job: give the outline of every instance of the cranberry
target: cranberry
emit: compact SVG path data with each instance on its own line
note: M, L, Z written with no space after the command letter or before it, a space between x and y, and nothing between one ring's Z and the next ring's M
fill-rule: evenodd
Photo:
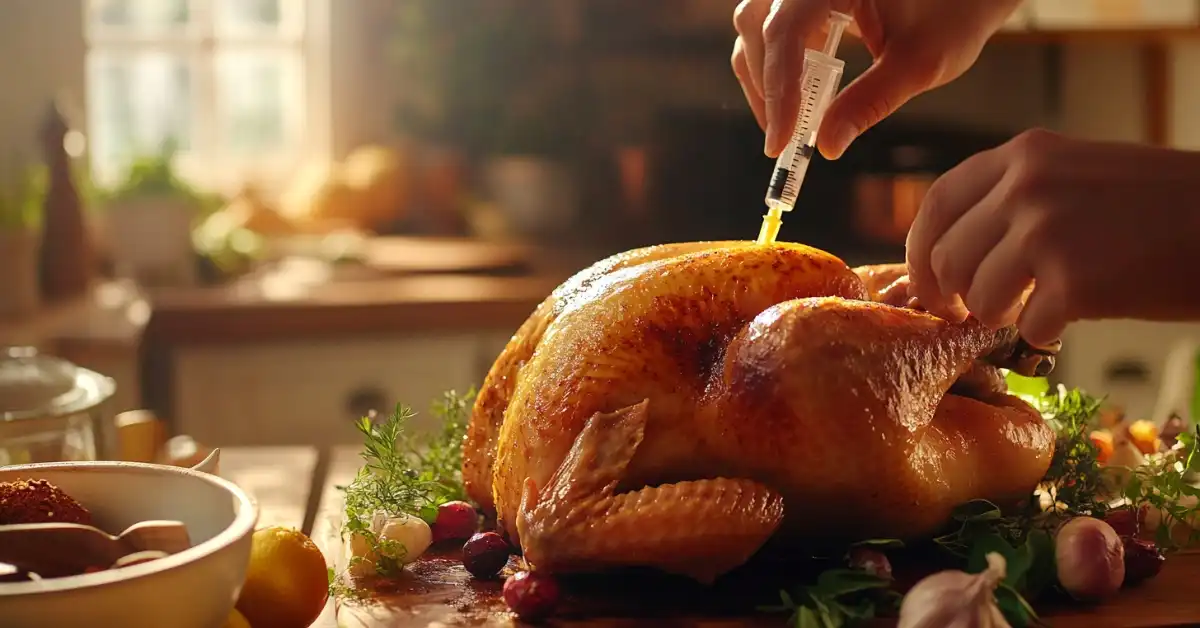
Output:
M554 609L559 597L559 587L552 577L532 571L521 571L509 577L503 587L503 597L509 608L521 619L527 621L537 621L550 615Z
M492 532L474 534L463 546L462 559L464 567L476 578L483 579L494 577L507 564L509 553L509 546L499 534Z
M1137 536L1140 525L1139 518L1131 508L1121 508L1108 511L1104 516L1103 520L1110 525L1119 536Z
M1125 585L1130 586L1154 577L1161 571L1162 565L1166 559L1154 542L1127 536L1122 539L1124 544L1125 580Z
M436 542L453 539L466 539L476 532L478 528L478 516L474 508L468 503L461 501L453 501L442 504L438 507L436 519L432 526L432 541Z
M847 556L847 561L850 568L860 570L884 579L892 579L892 567L886 555L876 550L864 547L855 547L850 550Z

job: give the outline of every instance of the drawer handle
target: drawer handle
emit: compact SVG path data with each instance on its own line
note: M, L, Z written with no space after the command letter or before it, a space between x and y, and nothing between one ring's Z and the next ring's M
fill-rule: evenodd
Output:
M1144 383L1148 381L1149 377L1149 369L1143 362L1135 360L1116 360L1107 365L1105 371L1105 380L1111 382Z
M374 419L376 413L385 407L387 403L387 395L380 387L366 386L349 393L345 402L345 407L352 419L356 421L364 416Z

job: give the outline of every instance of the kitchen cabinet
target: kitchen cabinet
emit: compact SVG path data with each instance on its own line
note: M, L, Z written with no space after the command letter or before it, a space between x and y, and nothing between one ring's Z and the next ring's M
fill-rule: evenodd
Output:
M1157 323L1127 320L1087 321L1072 324L1064 334L1062 355L1054 373L1055 378L1068 386L1082 388L1096 395L1107 395L1109 400L1124 407L1130 416L1138 418L1165 418L1151 416L1164 383L1169 354L1177 347L1186 342L1200 340L1200 323Z
M508 329L351 337L345 340L272 342L268 343L181 347L176 351L172 384L175 391L175 430L214 446L354 444L362 441L353 423L369 409L389 413L398 402L412 406L418 415L410 424L415 432L437 428L428 413L429 405L448 389L463 391L479 384L513 331Z

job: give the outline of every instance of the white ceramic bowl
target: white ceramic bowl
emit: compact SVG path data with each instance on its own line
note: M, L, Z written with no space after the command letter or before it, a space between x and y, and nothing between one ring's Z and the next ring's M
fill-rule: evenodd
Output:
M77 576L22 583L0 583L0 624L5 628L48 628L88 626L122 628L220 628L233 607L245 578L258 511L256 503L236 485L213 475L179 467L125 462L78 462L20 465L0 467L0 482L22 479L44 479L61 488L91 511L97 527L114 534L139 521L171 519L185 523L194 546L187 550L162 559L125 568Z

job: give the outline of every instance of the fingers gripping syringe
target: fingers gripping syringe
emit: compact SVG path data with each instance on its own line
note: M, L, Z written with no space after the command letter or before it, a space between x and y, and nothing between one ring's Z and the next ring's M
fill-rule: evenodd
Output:
M800 89L801 93L800 109L790 141L778 158L765 198L768 209L758 239L762 245L775 242L782 220L783 212L792 210L815 148L818 129L824 114L839 86L843 74L845 62L835 57L843 32L853 18L842 13L832 12L828 24L828 34L822 50L808 49L805 53Z

